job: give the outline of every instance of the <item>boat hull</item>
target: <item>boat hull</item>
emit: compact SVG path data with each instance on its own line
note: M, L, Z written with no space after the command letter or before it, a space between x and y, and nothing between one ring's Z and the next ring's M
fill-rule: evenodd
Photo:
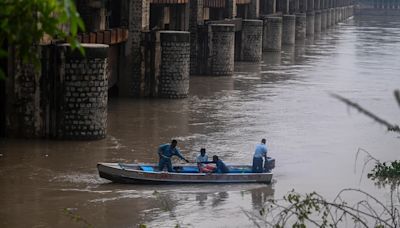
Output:
M264 173L184 173L152 171L143 171L138 168L142 166L153 166L151 165L126 164L114 163L99 163L97 166L100 177L118 183L141 184L156 184L201 183L270 183L272 179L272 172ZM234 166L237 167L244 167L242 166Z

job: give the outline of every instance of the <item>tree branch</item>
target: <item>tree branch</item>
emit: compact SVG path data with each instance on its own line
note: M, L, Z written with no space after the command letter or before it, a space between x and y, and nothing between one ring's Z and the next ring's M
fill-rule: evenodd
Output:
M330 95L337 99L358 110L358 111L371 118L375 121L382 125L386 126L389 131L394 131L398 133L400 133L400 129L398 125L389 123L389 122L381 118L369 111L362 107L358 104L352 101L337 94L332 94ZM400 106L399 98L400 100L400 97L396 97L400 95L398 91L397 90L397 96L395 91L395 94L396 98Z

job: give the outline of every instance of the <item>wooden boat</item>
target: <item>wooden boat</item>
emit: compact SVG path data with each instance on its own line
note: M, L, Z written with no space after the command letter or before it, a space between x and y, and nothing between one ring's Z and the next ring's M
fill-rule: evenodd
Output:
M153 164L137 164L115 163L98 163L97 167L99 172L100 177L119 183L156 184L197 183L270 183L273 175L272 171L261 173L251 173L252 168L251 165L227 165L229 169L229 173L200 173L196 165L179 165L174 167L174 172L158 171L157 165Z

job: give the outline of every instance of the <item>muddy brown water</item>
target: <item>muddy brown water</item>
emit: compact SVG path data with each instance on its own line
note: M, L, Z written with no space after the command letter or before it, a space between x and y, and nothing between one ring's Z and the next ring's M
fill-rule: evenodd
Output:
M334 197L342 188L351 187L363 189L385 201L388 195L388 189L379 188L361 173L364 160L364 154L355 162L355 155L360 146L382 161L399 159L400 137L331 97L329 93L336 93L351 99L391 122L400 123L400 110L393 97L393 89L400 89L400 18L361 17L349 20L323 33L312 41L290 48L284 48L280 53L264 53L262 64L237 63L234 77L191 77L189 98L180 100L116 98L109 101L108 137L103 140L86 142L1 139L0 147L0 227L69 227L82 225L86 222L97 227L135 227L139 224L146 224L150 227L174 227L177 223L184 227L254 227L253 223L244 213L257 213L267 199L278 198L293 189L302 192L318 191L329 199ZM216 185L141 186L114 184L100 178L96 170L96 162L153 162L157 160L156 150L159 144L169 142L171 138L176 138L183 153L187 158L194 158L200 148L205 146L210 156L216 154L229 163L250 163L255 145L265 136L267 140L270 155L277 159L273 185L256 184ZM83 219L77 222L72 217Z

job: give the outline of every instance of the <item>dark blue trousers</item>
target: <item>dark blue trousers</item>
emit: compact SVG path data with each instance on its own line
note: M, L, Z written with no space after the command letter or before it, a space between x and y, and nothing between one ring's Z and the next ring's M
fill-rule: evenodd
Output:
M253 157L253 161L252 172L255 173L262 173L263 171L263 160L264 159L260 158Z
M172 166L171 159L162 157L160 157L159 164L159 170L162 171L166 165L168 172L173 172Z

